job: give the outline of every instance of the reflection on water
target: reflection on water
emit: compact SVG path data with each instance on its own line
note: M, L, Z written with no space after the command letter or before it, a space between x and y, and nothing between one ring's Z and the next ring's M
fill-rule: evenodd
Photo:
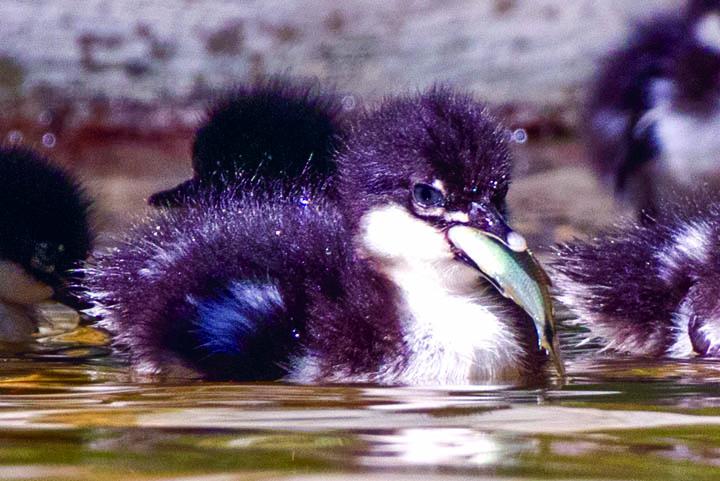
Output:
M343 479L350 475L372 479L412 479L416 477L444 479L717 479L720 474L720 368L710 361L661 362L590 357L589 348L570 350L569 369L571 380L567 385L536 389L478 386L435 389L216 383L164 384L134 383L123 365L107 356L102 334L81 326L63 336L49 329L32 351L5 354L0 379L0 479L87 480L128 480L173 479L218 481L241 479Z
M383 467L397 466L418 467L454 466L458 469L489 466L499 466L521 453L531 451L537 447L536 441L514 439L468 428L447 428L439 427L434 429L420 428L398 429L386 434L368 434L361 437L372 447L366 455L361 458L361 463L368 466Z

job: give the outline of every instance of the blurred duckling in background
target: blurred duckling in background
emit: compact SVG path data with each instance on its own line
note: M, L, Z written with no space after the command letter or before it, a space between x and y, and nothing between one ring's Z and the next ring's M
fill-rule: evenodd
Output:
M89 202L80 185L69 173L34 151L19 147L0 147L0 342L26 342L37 328L38 314L35 304L52 299L76 306L80 305L69 287L73 280L72 272L86 259L91 249L93 239L88 218Z
M586 113L586 129L591 159L602 178L611 185L622 200L651 215L657 214L659 200L677 198L702 187L720 188L720 0L691 0L681 12L662 14L638 26L622 47L608 55L592 86Z
M192 154L193 178L171 189L153 194L148 201L153 206L175 207L187 204L205 191L221 192L229 186L253 179L258 182L281 184L289 186L302 180L306 183L324 182L335 173L336 165L333 159L344 129L345 115L339 96L333 91L321 88L316 81L273 77L245 86L241 86L215 100L208 110L206 119L196 133Z
M137 371L150 374L197 375L207 379L258 380L282 379L297 382L369 382L385 384L461 384L477 382L512 382L542 376L549 351L560 367L546 278L521 237L507 225L504 213L512 166L504 133L482 104L465 94L441 87L415 95L386 99L378 108L355 119L339 152L328 163L327 146L333 143L335 128L316 129L317 101L303 93L279 104L265 99L300 91L283 87L279 93L263 94L252 121L233 122L245 115L214 116L197 137L214 158L228 159L239 184L212 196L195 192L189 209L162 209L124 237L115 249L98 255L86 271L85 286L92 314L114 335L115 346L128 353ZM308 168L323 173L337 169L333 182L336 195L327 195L326 181L291 175L278 195L277 173L301 173ZM238 158L228 153L245 150L224 136L204 137L211 130L231 132L255 145L256 155ZM309 157L304 136L309 133L322 148ZM336 108L326 103L322 125L331 126ZM267 171L257 159L273 160ZM301 121L310 111L310 127ZM255 125L264 125L260 136Z
M591 338L598 339L607 350L643 356L660 356L676 358L703 357L720 357L720 202L696 201L682 205L666 206L666 213L661 220L646 219L645 223L631 223L617 228L589 242L575 242L559 248L554 266L557 275L553 277L562 301L577 315L580 324L589 328Z

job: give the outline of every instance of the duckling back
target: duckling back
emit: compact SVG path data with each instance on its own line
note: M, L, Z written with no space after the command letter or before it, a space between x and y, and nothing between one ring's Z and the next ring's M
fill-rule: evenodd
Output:
M720 204L695 202L685 205L675 205L660 219L645 219L644 223L628 223L587 242L577 241L561 247L557 252L554 281L562 301L577 315L579 323L589 329L592 337L597 338L606 349L639 355L683 357L700 356L717 356L720 352L720 256L717 249L720 236Z

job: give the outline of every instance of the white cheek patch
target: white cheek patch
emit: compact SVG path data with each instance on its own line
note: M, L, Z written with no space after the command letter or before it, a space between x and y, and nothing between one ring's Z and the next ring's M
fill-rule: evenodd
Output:
M453 255L443 232L426 222L413 216L405 209L397 205L393 205L369 211L361 221L361 243L364 253L371 256L395 261L414 260L429 262L447 259L451 259Z
M53 294L53 289L49 286L34 279L18 264L10 261L0 260L0 301L25 305L34 304L49 299Z
M711 13L702 18L697 24L695 28L695 36L698 42L704 46L720 52L720 14L715 13Z

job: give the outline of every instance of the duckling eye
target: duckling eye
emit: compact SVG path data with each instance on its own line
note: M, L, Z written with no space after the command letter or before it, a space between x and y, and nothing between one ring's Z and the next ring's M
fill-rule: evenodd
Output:
M422 207L426 208L439 207L443 207L445 204L445 197L441 191L430 185L421 183L415 185L413 189L413 196L416 203Z

